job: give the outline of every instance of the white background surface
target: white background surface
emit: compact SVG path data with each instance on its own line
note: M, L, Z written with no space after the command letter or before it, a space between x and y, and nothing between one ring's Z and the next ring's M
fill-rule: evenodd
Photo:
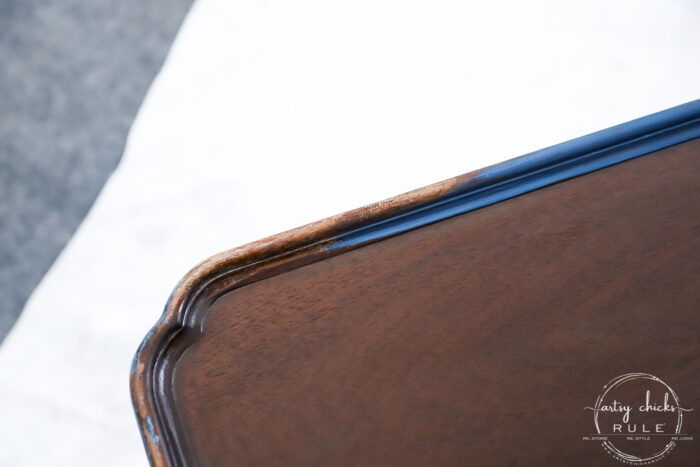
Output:
M158 317L170 291L188 268L210 255L262 237L700 97L700 8L698 2L588 1L573 6L567 2L408 2L404 1L308 2L198 0L188 17L133 126L122 162L79 230L31 298L16 326L0 349L0 466L101 466L146 465L146 459L129 399L128 378L131 360L139 342Z

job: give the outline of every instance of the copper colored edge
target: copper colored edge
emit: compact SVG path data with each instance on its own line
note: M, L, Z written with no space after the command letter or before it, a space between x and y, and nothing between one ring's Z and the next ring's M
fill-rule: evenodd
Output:
M196 265L184 276L173 291L161 317L142 343L134 359L130 377L131 397L149 458L153 466L158 467L172 465L161 441L163 428L157 415L153 393L149 392L150 381L161 345L182 327L186 310L193 302L198 290L213 278L232 273L239 268L261 260L269 260L302 247L327 241L334 236L365 224L381 220L441 199L457 191L469 188L469 182L478 176L483 169L452 178L375 203L312 223L217 254Z

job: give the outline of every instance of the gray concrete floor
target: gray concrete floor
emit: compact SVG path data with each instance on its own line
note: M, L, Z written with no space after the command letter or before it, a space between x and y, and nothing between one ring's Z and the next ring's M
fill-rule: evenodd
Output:
M191 0L144 1L70 0L63 1L33 0L1 0L0 5L0 296L0 342L12 327L30 294L72 235L121 157L128 129L150 84L161 66L173 39L191 4Z

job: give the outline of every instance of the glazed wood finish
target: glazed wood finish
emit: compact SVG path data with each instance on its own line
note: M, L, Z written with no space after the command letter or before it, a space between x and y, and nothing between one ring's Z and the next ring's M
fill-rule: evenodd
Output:
M176 288L163 316L140 347L131 376L132 396L149 457L154 466L290 465L618 465L598 444L581 440L593 431L592 414L582 408L592 405L603 384L618 375L635 371L655 374L671 384L686 407L700 407L699 275L700 139L691 139L700 127L698 115L686 114L648 125L650 116L631 131L625 125L595 135L598 147L588 137L550 149L545 165L535 166L532 159L515 159L493 169L472 173L218 255L192 270ZM670 465L696 465L700 450L698 442L683 443L671 454ZM597 170L544 188L532 183L555 171L571 176ZM699 423L692 413L684 419L684 432L697 435ZM566 165L573 156L586 170L571 175ZM452 209L456 198L467 196L468 212ZM589 165L630 150L636 151L604 165ZM449 213L436 219L435 208ZM621 144L620 133L633 143Z

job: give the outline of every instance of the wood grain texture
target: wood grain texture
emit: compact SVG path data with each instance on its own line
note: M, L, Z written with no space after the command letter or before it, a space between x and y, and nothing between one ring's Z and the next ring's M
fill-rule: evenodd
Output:
M240 286L278 272L281 268L314 261L332 254L324 248L333 242L334 236L391 216L399 215L479 186L483 181L476 180L481 171L474 171L364 207L334 216L221 253L207 259L190 270L174 289L166 304L164 313L142 342L133 361L130 376L131 397L149 460L156 467L186 464L187 450L180 446L181 436L176 432L177 426L167 402L171 373L169 349L171 342L182 339L184 329L200 326L196 312L202 306L198 301L205 290L211 285L220 288ZM336 255L348 248L331 253Z
M695 140L368 245L330 253L302 234L297 246L274 256L274 244L235 271L187 288L196 301L182 304L188 313L164 354L159 355L153 377L164 381L156 395L135 393L135 398L154 398L171 433L152 433L158 449L152 463L164 465L619 465L597 445L580 440L592 430L592 415L582 408L591 405L604 383L617 375L639 370L659 376L673 387L685 406L700 408L700 272L700 140ZM698 465L700 443L682 443L668 458L669 465ZM687 432L698 434L700 423L692 414L684 421Z

